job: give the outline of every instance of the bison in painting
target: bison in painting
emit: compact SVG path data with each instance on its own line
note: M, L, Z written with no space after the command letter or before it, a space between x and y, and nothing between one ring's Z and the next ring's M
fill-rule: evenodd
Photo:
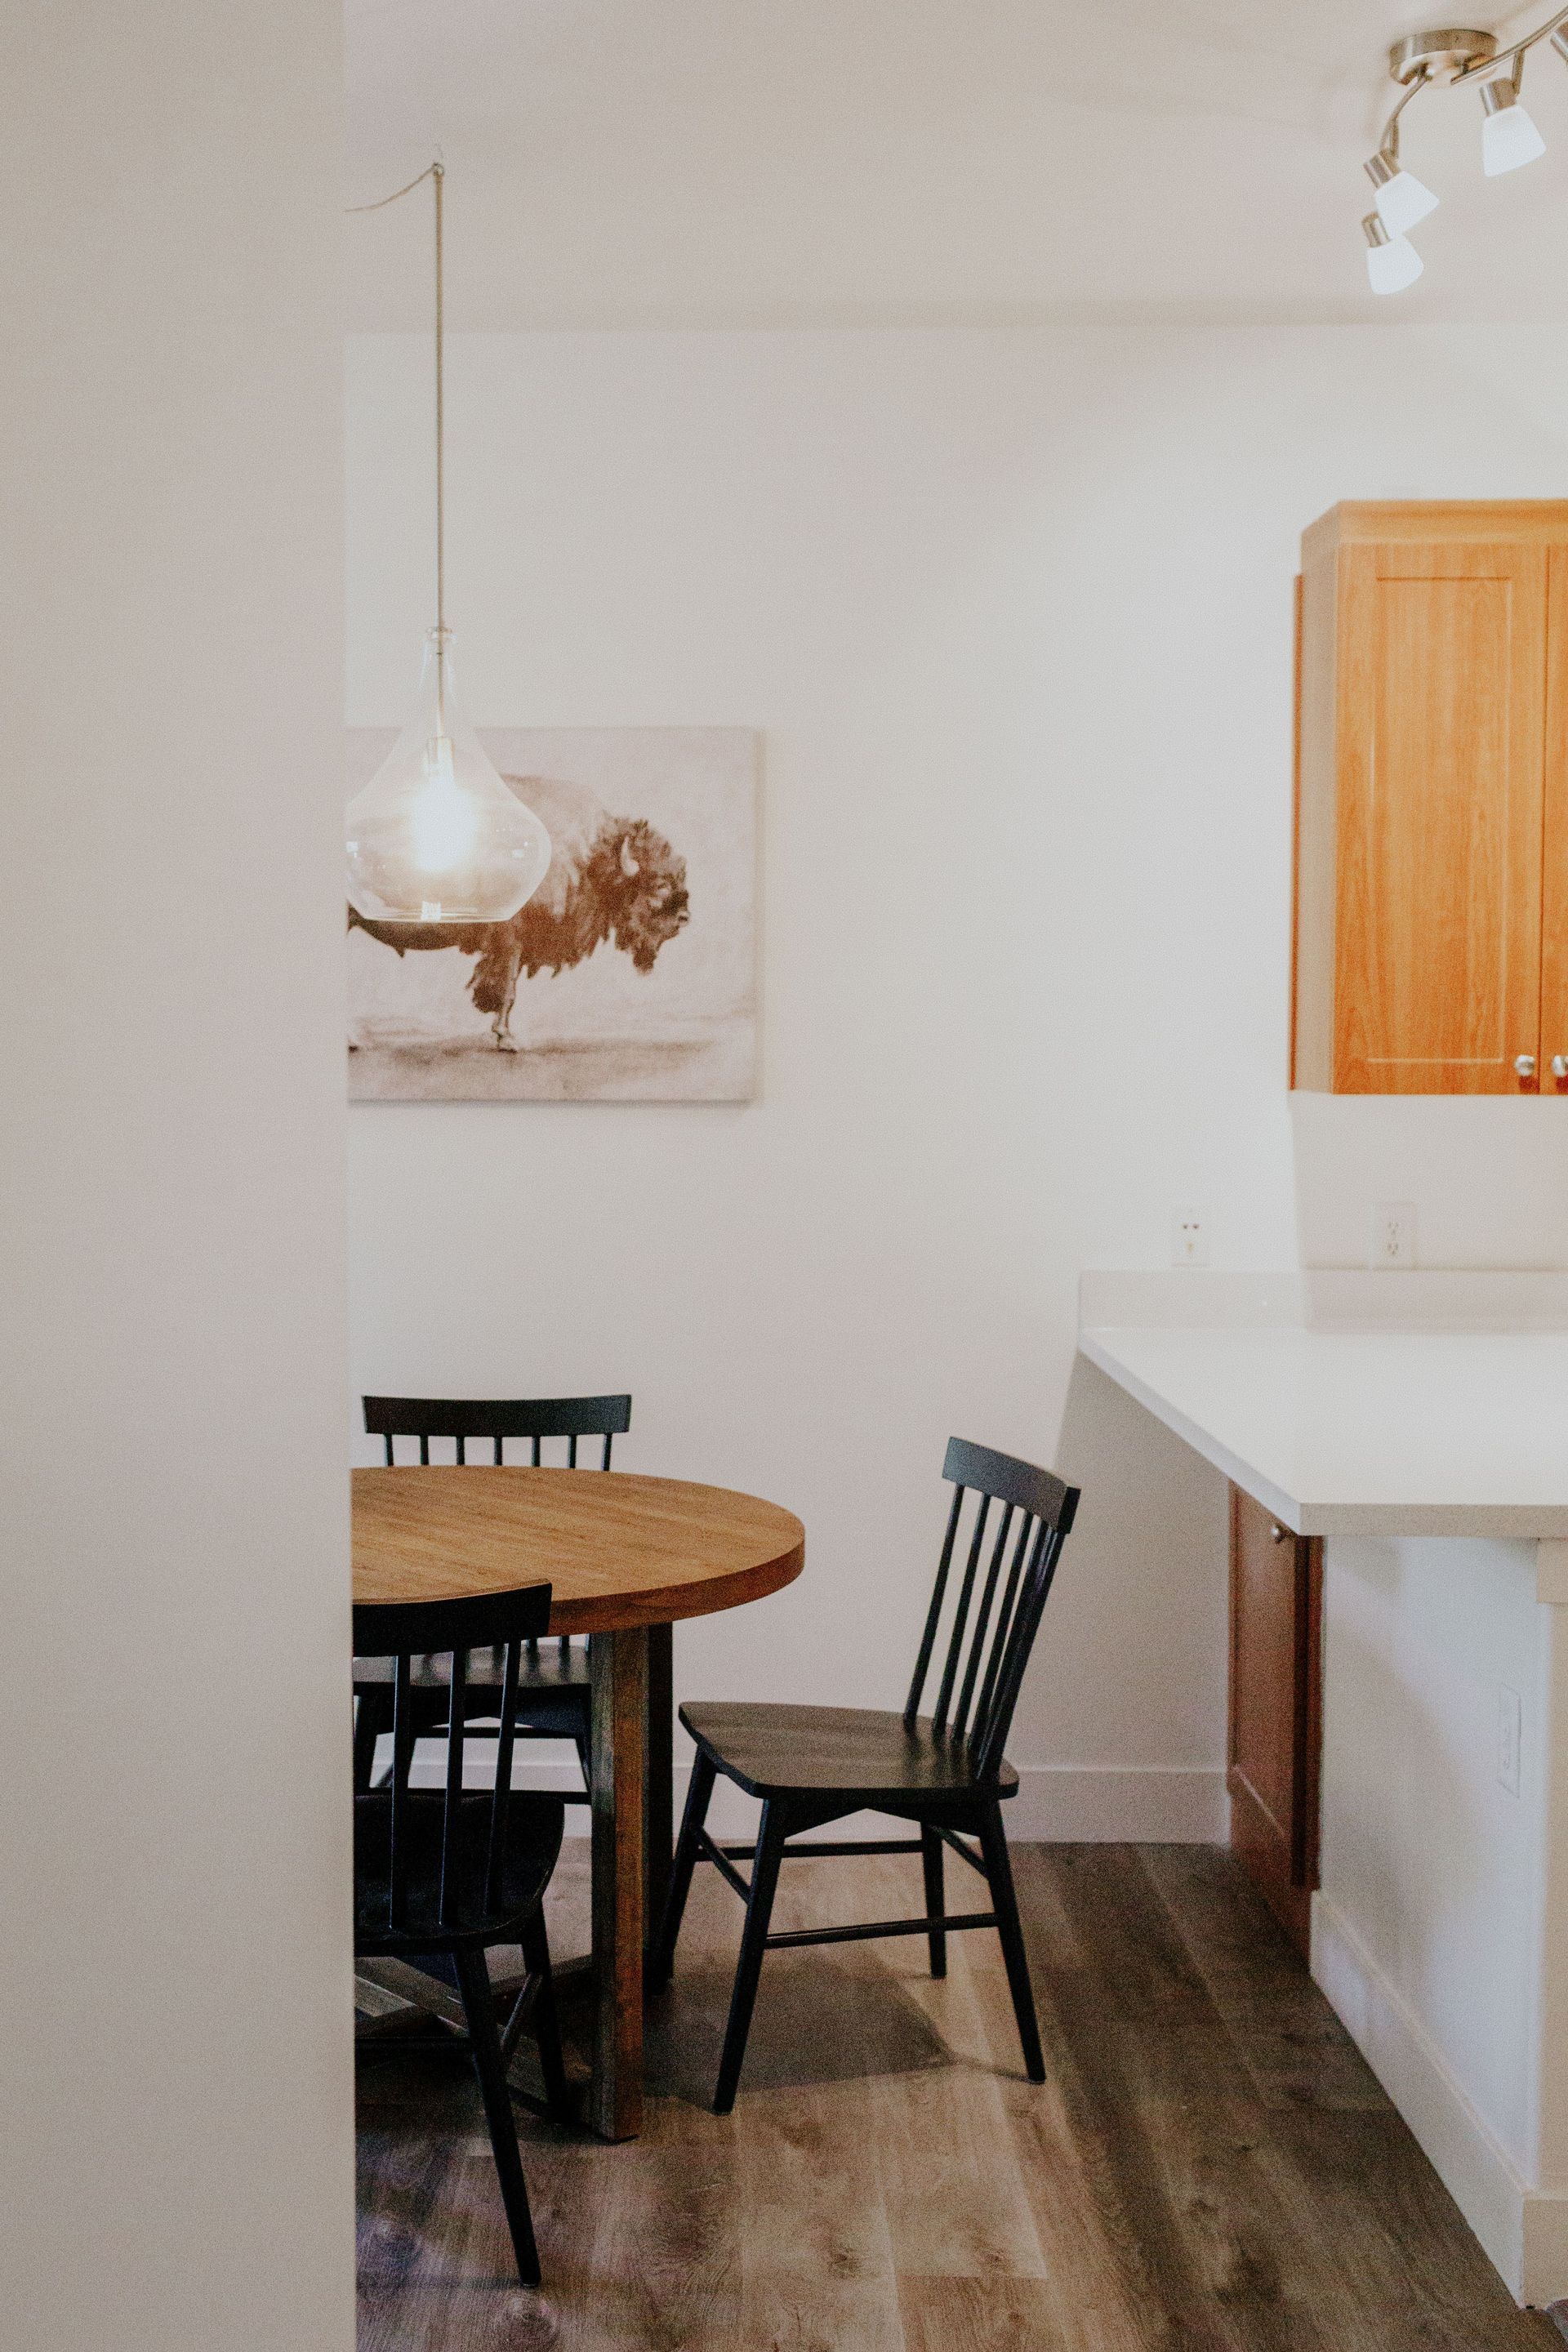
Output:
M555 974L587 959L606 940L628 956L637 971L646 975L689 919L685 861L664 836L644 819L612 815L583 786L536 777L507 777L507 781L543 822L551 836L552 856L544 879L531 899L508 921L491 924L399 924L372 920L349 908L349 927L361 929L401 955L413 951L455 950L476 958L467 986L477 1011L489 1015L495 1045L503 1053L519 1050L510 1024L520 977L549 971Z

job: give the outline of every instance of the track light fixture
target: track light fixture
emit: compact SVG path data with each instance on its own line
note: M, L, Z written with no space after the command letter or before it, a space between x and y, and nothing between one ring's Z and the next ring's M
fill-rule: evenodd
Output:
M1421 273L1421 260L1406 241L1406 232L1435 210L1439 198L1401 163L1399 140L1401 114L1416 95L1436 85L1477 84L1482 103L1482 164L1489 178L1513 171L1542 155L1546 142L1520 100L1524 61L1529 50L1545 39L1568 64L1568 6L1563 6L1531 32L1500 51L1495 34L1473 28L1446 28L1414 34L1395 44L1389 55L1389 70L1403 91L1385 125L1377 152L1364 166L1373 186L1376 211L1364 221L1370 283L1376 293L1393 293L1409 285Z

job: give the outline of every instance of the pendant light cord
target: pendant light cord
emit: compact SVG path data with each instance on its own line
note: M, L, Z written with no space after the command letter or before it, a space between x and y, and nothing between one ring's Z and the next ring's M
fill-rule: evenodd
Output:
M346 208L350 213L362 214L384 208L414 192L427 180L433 184L434 202L435 300L436 580L438 725L444 727L444 710L447 632L445 597L444 363L444 229L443 206L445 167L439 157L412 181L383 199Z

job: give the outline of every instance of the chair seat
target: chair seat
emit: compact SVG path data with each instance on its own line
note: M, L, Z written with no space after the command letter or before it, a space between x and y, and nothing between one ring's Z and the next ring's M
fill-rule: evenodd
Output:
M768 1799L791 1792L853 1792L868 1800L904 1801L949 1795L956 1799L983 1790L988 1797L1009 1798L1017 1792L1017 1774L1005 1759L995 1778L982 1780L967 1748L936 1733L927 1717L907 1724L902 1714L863 1709L758 1703L696 1702L680 1706L679 1718L719 1770L752 1794Z
M564 1813L560 1799L530 1791L514 1791L507 1809L504 1848L496 1904L489 1907L485 1899L492 1799L488 1790L463 1796L456 1827L451 1885L443 1920L440 1903L445 1791L434 1790L405 1792L403 1832L406 1840L406 1897L402 1922L395 1929L388 1926L392 1797L390 1791L356 1795L354 1809L355 1946L361 1954L450 1950L470 1943L521 1940L521 1928L537 1909L559 1854Z

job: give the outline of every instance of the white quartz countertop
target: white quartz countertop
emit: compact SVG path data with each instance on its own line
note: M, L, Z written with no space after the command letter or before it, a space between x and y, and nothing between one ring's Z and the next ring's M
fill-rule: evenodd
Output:
M1237 1276L1182 1270L1167 1274L1086 1273L1080 1285L1080 1352L1294 1531L1309 1535L1388 1534L1568 1538L1568 1278L1559 1274Z

